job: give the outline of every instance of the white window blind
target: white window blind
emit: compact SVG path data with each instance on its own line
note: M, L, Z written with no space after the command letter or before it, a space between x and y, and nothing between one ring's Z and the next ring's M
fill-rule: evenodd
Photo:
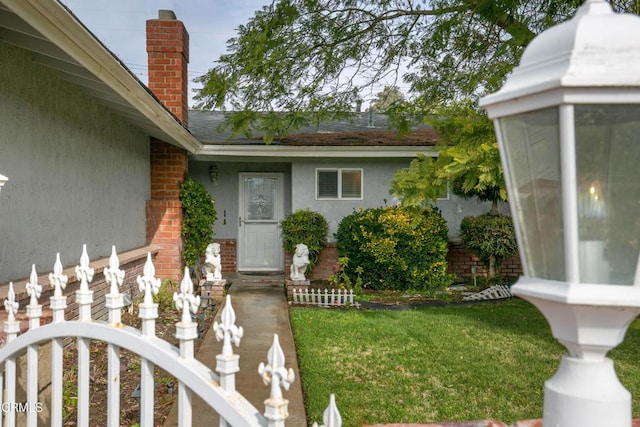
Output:
M342 185L341 198L361 198L362 194L361 193L362 188L361 183L361 171L357 170L342 170Z
M318 172L317 178L318 198L338 198L338 170L332 170L328 171L326 170L322 170Z
M316 192L318 199L361 199L363 190L362 185L362 169L317 169L316 178L316 183L317 187Z

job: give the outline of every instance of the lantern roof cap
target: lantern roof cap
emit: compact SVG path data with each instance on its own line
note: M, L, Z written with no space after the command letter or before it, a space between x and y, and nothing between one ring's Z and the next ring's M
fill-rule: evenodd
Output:
M533 39L522 55L520 64L509 74L503 87L497 92L482 98L480 105L485 106L544 91L559 88L600 87L623 87L640 86L640 17L634 15L614 13L610 5L603 0L587 0L578 10L574 17L541 33Z

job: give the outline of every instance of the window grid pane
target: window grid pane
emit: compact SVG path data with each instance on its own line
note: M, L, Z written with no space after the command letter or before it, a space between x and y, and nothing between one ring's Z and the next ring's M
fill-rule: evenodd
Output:
M318 198L338 198L338 171L318 171Z
M361 198L362 194L361 177L361 171L357 170L346 170L342 172L342 181L341 196L344 198Z

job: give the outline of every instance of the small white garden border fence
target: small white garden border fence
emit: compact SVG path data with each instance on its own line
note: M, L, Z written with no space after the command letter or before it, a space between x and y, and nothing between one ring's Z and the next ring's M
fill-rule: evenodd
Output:
M306 304L326 307L333 306L350 306L359 308L359 303L354 299L355 297L353 290L331 289L330 292L327 288L323 291L321 290L302 288L293 288L292 293L292 300L293 304Z
M93 278L94 271L90 265L85 245L76 272L81 284L76 293L76 300L79 306L79 319L72 321L65 320L66 297L62 292L68 279L63 273L59 254L49 278L55 294L49 299L53 316L51 324L40 326L42 307L38 302L43 287L38 283L34 265L27 288L30 301L26 309L30 328L19 336L20 322L15 319L18 309L12 282L4 305L9 317L4 324L6 343L0 350L0 399L0 408L4 403L15 404L17 381L16 371L17 358L27 351L26 407L34 407L38 402L38 351L41 344L51 343L51 426L62 426L63 404L63 340L68 337L76 337L78 346L78 391L77 426L89 426L90 340L107 342L108 362L108 389L107 426L118 427L120 422L120 349L124 348L140 356L141 368L140 426L148 427L154 426L154 365L178 379L179 426L192 426L191 394L195 393L220 415L220 426L284 426L287 415L288 400L283 398L281 387L288 389L295 376L293 371L285 368L285 359L276 334L267 355L268 364L261 363L258 370L265 384L271 384L270 396L265 402L264 416L235 390L235 373L239 371L239 355L233 353L232 344L238 346L243 335L243 329L235 325L235 315L228 295L221 316L221 323L214 322L213 328L218 340L223 342L222 353L217 355L215 372L194 358L194 341L198 337L197 324L192 320L191 313L197 312L201 299L193 294L193 285L187 268L174 298L177 308L182 311L181 321L176 324L176 336L179 340L179 348L155 336L155 320L158 316L158 304L154 303L152 295L158 292L161 281L154 277L155 270L149 253L141 276L136 279L145 300L139 305L139 316L142 320L141 330L121 325L123 295L118 291L126 273L119 269L119 261L114 247L104 275L110 286L110 291L105 297L110 319L106 322L91 319L92 292L88 286ZM323 418L326 427L338 427L342 425L333 394ZM16 427L16 411L7 411L0 414L0 426ZM26 411L27 427L36 427L38 422L36 411Z

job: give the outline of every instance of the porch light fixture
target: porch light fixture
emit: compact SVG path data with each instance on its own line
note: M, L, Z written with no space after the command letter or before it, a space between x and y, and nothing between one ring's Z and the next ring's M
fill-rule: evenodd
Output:
M626 14L615 14L604 0L587 0L578 10L575 17L542 33L526 48L521 61L498 92L483 98L480 103L494 121L525 275L512 288L512 292L534 304L549 321L554 337L568 349L556 374L546 382L544 397L544 426L581 427L631 427L631 396L618 380L611 360L606 357L607 352L622 342L627 327L640 313L640 123L640 17Z
M0 193L2 189L2 188L7 181L8 183L8 178L5 176L1 174L0 175Z

